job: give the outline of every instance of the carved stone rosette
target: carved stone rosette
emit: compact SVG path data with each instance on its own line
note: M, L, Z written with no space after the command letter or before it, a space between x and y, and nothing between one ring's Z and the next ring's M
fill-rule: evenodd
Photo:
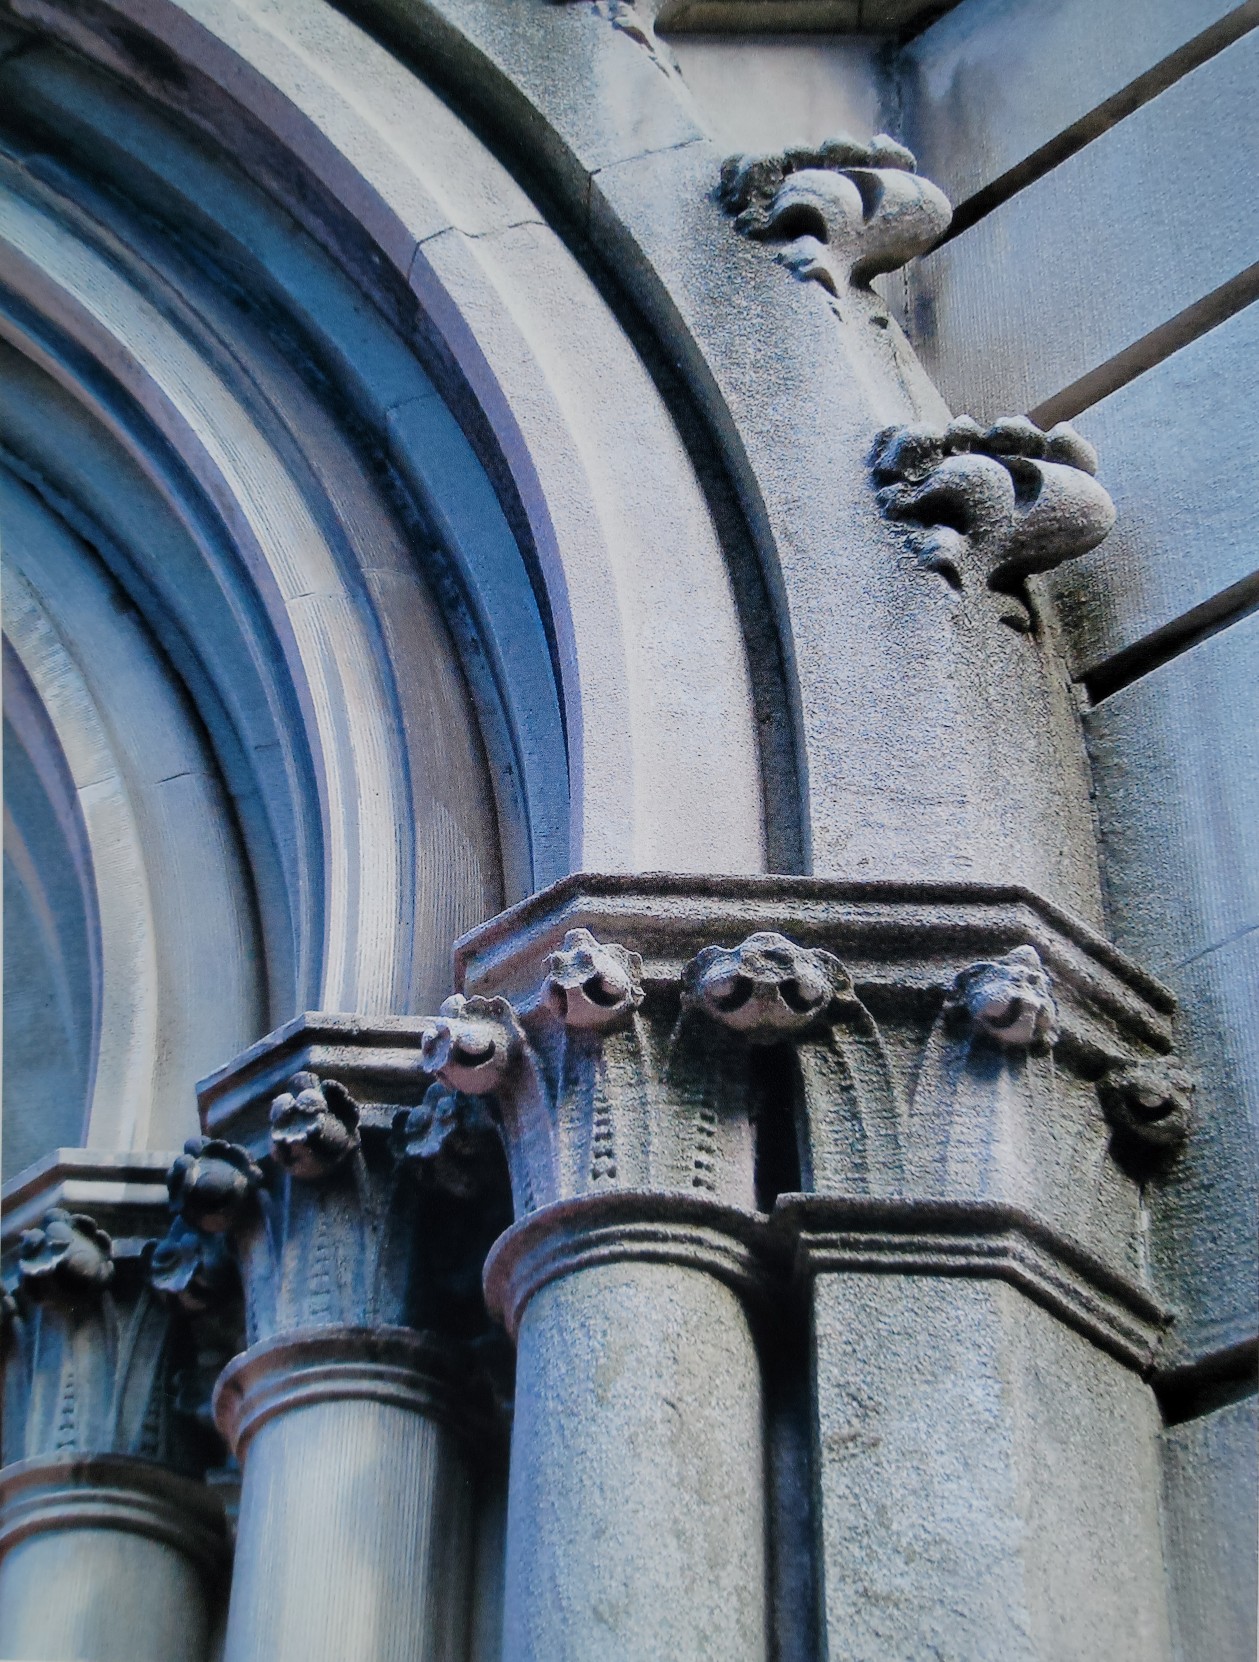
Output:
M143 1654L155 1633L169 1635L164 1652L181 1662L201 1662L227 1546L222 1502L199 1480L217 1445L182 1400L185 1376L195 1362L196 1341L186 1312L153 1286L150 1273L156 1238L167 1225L162 1155L102 1156L93 1151L67 1150L35 1169L7 1192L4 1225L5 1309L4 1358L4 1467L0 1474L0 1655ZM74 1541L72 1573L65 1570L69 1540Z

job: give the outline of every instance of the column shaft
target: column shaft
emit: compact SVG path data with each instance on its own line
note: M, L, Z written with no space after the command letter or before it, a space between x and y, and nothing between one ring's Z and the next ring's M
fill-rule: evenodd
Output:
M244 1464L236 1559L224 1654L225 1662L464 1662L469 1618L473 1485L441 1393L450 1388L424 1365L432 1359L416 1335L390 1331L294 1335L256 1347L231 1365L218 1389L218 1416Z
M210 1600L221 1563L221 1516L204 1487L147 1463L121 1458L80 1459L33 1459L5 1468L0 1485L0 1656L37 1662L205 1662L210 1624Z
M758 1358L740 1297L712 1275L679 1264L628 1262L590 1266L546 1284L531 1297L520 1322L509 1506L504 1656L507 1662L626 1662L630 1657L759 1662L766 1654L764 1431Z

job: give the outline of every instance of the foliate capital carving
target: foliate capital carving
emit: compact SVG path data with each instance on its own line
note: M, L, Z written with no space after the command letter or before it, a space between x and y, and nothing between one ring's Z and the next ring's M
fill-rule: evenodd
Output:
M544 996L553 1014L564 1026L575 1029L605 1029L617 1024L643 1004L642 957L618 945L598 942L588 929L580 928L566 933L562 946L545 960Z
M1021 945L1003 957L969 965L957 975L951 996L955 1007L965 1012L975 1032L1007 1050L1051 1047L1057 1038L1057 1014L1050 979L1035 948Z
M198 1298L214 1279L218 1266L209 1238L221 1234L240 1270L249 1346L297 1331L421 1326L441 1331L444 1323L476 1328L463 1285L476 1283L485 1249L504 1221L506 1177L499 1135L482 1099L461 1095L433 1073L493 1081L514 1059L517 1037L503 1027L504 1001L450 1000L433 1022L310 1015L269 1036L201 1087L202 1119L221 1135L191 1141L170 1172L171 1207L183 1225L206 1238L199 1244L173 1231L154 1264L162 1286L175 1298Z
M5 1271L14 1291L5 1295L8 1328L4 1348L4 1462L66 1457L135 1456L196 1472L217 1453L201 1427L179 1410L179 1379L197 1344L188 1313L197 1301L188 1275L185 1300L169 1300L151 1283L151 1265L158 1251L155 1238L166 1224L159 1167L144 1171L144 1156L104 1158L96 1168L77 1152L65 1166L52 1161L6 1195ZM146 1182L120 1181L120 1166L131 1178L139 1165ZM28 1224L19 1231L12 1226L14 1212Z
M961 592L975 586L1018 598L1021 582L1089 552L1103 540L1115 521L1114 504L1096 478L1097 458L1092 446L1064 422L1044 432L1022 416L1004 418L985 429L968 417L957 418L943 428L920 424L883 429L875 438L870 463L884 516L913 528L910 538L923 564ZM1028 628L1027 612L1017 605L1001 610L1003 620L1019 628Z
M683 1001L754 1042L772 1043L804 1031L823 1016L837 996L853 997L851 977L835 957L825 951L803 948L774 931L754 933L736 948L704 947L686 967L682 977Z
M1068 1303L1075 1322L1097 1286L1098 1308L1141 1310L1145 1345L1163 1317L1142 1277L1141 1179L1118 1154L1118 1122L1145 1113L1156 1125L1174 1096L1145 1087L1135 1107L1132 1081L1171 1077L1171 994L1095 934L1020 890L974 885L851 884L811 878L580 877L570 878L471 933L455 952L467 999L498 1002L501 1026L518 1048L490 1105L508 1148L518 1229L536 1243L592 1208L611 1207L606 1217L654 1219L624 1254L644 1253L665 1207L721 1208L754 1218L793 1193L859 1204L890 1245L845 1244L845 1262L895 1265L905 1206L929 1233L978 1214L1089 1267ZM557 958L577 979L598 962L624 964L631 954L642 999L606 1027L567 1024L548 986ZM1031 1296L1049 1300L1054 1269L1019 1272ZM951 1274L956 1253L923 1249L915 1259ZM985 1247L976 1246L965 1273L989 1273ZM539 1245L541 1275L569 1273ZM613 1252L612 1237L599 1237L598 1254Z
M814 281L836 296L882 272L892 271L933 246L950 224L951 207L941 190L917 175L914 155L887 135L878 135L867 144L841 135L815 147L793 146L775 155L733 155L723 163L716 196L742 235L774 245L777 259L801 281Z
M314 1073L300 1072L293 1077L288 1090L274 1098L270 1110L271 1151L278 1164L300 1179L312 1180L327 1177L360 1148L359 1107L346 1089L334 1080L321 1081Z

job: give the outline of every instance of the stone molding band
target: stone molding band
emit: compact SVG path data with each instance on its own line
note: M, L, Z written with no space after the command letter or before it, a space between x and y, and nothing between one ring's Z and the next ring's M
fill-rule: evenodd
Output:
M469 1434L478 1422L472 1393L456 1365L452 1347L433 1336L403 1328L326 1328L284 1333L256 1345L233 1360L219 1377L212 1400L216 1425L242 1464L250 1441L266 1423L280 1415L317 1404L358 1400L399 1408L445 1424L457 1433Z
M745 1297L762 1300L773 1274L803 1279L824 1273L873 1273L927 1276L962 1276L1004 1280L1129 1367L1144 1374L1154 1366L1173 1315L1143 1288L1019 1208L995 1202L802 1195L781 1196L770 1218L686 1196L620 1190L547 1206L500 1236L486 1262L484 1281L487 1304L515 1339L528 1298L549 1282L593 1265L628 1261L676 1263L714 1275Z
M744 1297L755 1297L765 1289L764 1254L757 1249L769 1229L767 1218L681 1193L623 1190L557 1202L543 1208L506 1231L492 1247L483 1272L487 1305L515 1340L527 1301L542 1287L562 1277L593 1266L622 1262L669 1263L705 1272L728 1284Z
M1019 1208L986 1201L947 1201L798 1195L780 1197L773 1219L775 1231L790 1232L798 1274L865 1273L1003 1279L1127 1365L1144 1374L1153 1367L1173 1315L1144 1289Z
M54 1455L16 1462L0 1471L0 1555L34 1534L81 1528L135 1533L181 1552L207 1574L219 1574L228 1559L222 1503L205 1485L152 1462L125 1456Z

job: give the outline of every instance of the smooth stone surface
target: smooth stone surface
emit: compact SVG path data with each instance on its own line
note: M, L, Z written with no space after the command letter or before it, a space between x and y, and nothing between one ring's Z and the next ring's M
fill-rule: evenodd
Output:
M1181 1155L1151 1195L1154 1257L1164 1292L1185 1310L1172 1335L1173 1355L1201 1354L1256 1331L1256 1224L1259 1218L1254 1149L1259 1129L1259 1049L1253 1016L1259 985L1259 691L1259 617L1231 626L1099 704L1086 717L1095 770L1110 919L1118 943L1170 983L1182 1001L1182 1053L1197 1078L1194 1129Z
M783 37L695 34L672 36L667 43L713 140L732 151L774 151L796 142L817 144L843 131L863 139L886 128L877 55L883 43L868 38L818 35Z
M137 1534L101 1529L75 1529L32 1536L11 1549L0 1564L0 1654L17 1662L204 1662L208 1646L209 1616L202 1579L195 1567L176 1549Z
M764 1457L759 1368L747 1320L737 1295L705 1273L667 1264L622 1263L583 1269L544 1286L527 1304L519 1336L508 1526L504 1662L616 1662L661 1656L676 1662L758 1662L767 1656Z
M1249 159L1259 147L1259 120L1252 92L1259 73L1259 35L1251 32L916 265L910 278L912 338L950 406L984 421L1012 412L1032 411L1254 263L1259 225L1259 204L1249 186Z
M414 1411L365 1400L326 1401L302 1406L262 1424L247 1450L224 1662L462 1662L467 1635L472 1486L453 1433Z
M1259 1399L1253 1397L1167 1429L1163 1434L1164 1530L1168 1548L1178 1662L1194 1662L1209 1657L1214 1662L1250 1662L1256 1653L1257 1580L1255 1542L1259 1524Z
M1079 0L1054 0L1029 7L1018 0L963 0L909 43L902 54L900 72L906 112L905 140L916 153L921 169L959 204L1093 111L1232 10L1237 0Z
M1249 578L1259 594L1259 550L1254 545L1252 483L1259 440L1259 302L1239 312L1080 415L1071 422L1099 451L1101 477L1118 509L1118 523L1100 548L1060 569L1050 580L1061 611L1073 672L1078 676Z
M818 1275L814 1283L815 1403L822 1542L824 1655L849 1662L937 1662L1038 1662L1105 1657L1116 1662L1166 1662L1170 1655L1157 1510L1157 1411L1150 1390L1134 1375L1008 1287L993 1282L850 1273Z

